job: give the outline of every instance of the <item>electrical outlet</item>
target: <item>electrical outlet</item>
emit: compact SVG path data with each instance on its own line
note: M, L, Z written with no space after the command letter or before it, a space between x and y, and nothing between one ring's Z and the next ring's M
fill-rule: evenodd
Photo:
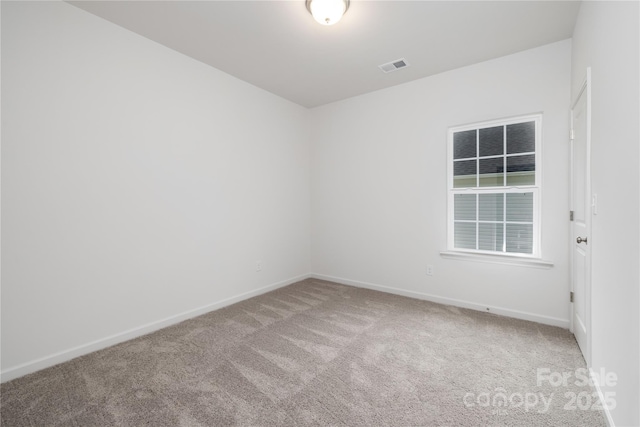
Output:
M257 261L256 264L256 271L258 272L262 271L262 261Z
M429 276L433 276L433 266L431 265L427 265L426 274Z

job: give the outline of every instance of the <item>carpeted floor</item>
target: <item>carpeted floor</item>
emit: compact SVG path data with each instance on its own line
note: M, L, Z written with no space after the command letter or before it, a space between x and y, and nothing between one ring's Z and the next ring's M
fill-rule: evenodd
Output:
M377 426L428 426L532 425L605 426L602 411L590 408L596 401L592 388L580 380L586 366L571 334L563 329L322 281L309 279L119 345L74 360L1 385L1 418L3 426L115 426L292 426L296 425ZM565 384L558 380L564 372L571 376Z

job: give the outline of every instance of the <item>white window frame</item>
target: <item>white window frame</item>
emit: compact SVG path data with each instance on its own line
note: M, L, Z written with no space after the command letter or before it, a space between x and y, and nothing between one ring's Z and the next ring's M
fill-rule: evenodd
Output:
M480 122L448 128L447 168L448 172L447 187L448 198L447 221L448 226L447 239L447 251L441 255L455 258L464 258L468 259L474 257L483 258L487 260L507 260L511 259L515 261L541 260L541 194L542 172L542 114L532 114L510 118ZM535 125L535 185L480 187L454 188L454 166L453 135L458 132L502 126L533 121ZM456 194L511 193L520 193L524 190L533 193L533 240L532 254L458 248L454 248L454 200ZM478 150L476 151L476 159L480 159ZM540 264L551 265L545 261ZM505 149L503 156L508 156ZM476 224L479 217L476 213ZM478 168L476 174L480 173ZM503 238L506 240L506 233ZM517 153L521 155L527 153Z

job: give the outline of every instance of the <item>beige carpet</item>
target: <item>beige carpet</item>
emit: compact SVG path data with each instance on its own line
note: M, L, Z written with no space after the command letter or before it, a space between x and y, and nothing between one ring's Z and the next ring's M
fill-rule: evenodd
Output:
M296 425L375 426L421 426L538 425L605 426L602 411L589 408L595 400L590 385L577 386L574 373L581 374L585 364L571 334L567 330L311 279L295 284L2 385L0 390L2 426L93 426L110 425L133 426L292 426ZM566 385L549 382L566 371L572 375ZM543 375L538 382L538 368Z

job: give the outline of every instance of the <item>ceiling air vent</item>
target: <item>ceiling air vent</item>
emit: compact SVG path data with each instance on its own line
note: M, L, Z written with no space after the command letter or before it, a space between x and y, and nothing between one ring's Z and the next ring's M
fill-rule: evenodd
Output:
M408 67L409 65L405 59L403 58L402 58L385 64L379 65L379 67L384 73L388 73L400 69Z

